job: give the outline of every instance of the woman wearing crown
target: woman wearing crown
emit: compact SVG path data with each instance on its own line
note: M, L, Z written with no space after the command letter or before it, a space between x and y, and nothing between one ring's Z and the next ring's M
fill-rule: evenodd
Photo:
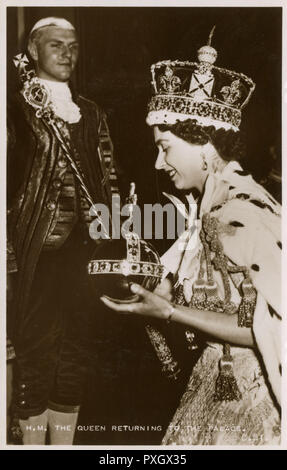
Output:
M152 126L158 151L155 167L168 173L176 188L186 193L190 204L197 204L197 219L162 258L162 262L173 277L173 282L165 278L153 294L133 283L130 290L140 295L140 301L127 305L116 304L103 296L104 303L115 310L160 318L165 321L183 323L189 331L198 332L206 338L206 348L193 370L189 383L163 441L164 444L195 445L275 445L280 443L280 392L281 366L280 355L281 291L281 245L280 206L264 188L256 183L252 176L243 171L238 161L244 155L239 130L242 108L246 105L255 87L253 81L244 75L214 66L217 53L210 43L198 51L199 62L165 61L152 65L152 81L155 93L149 105L147 124ZM191 191L196 189L201 195L194 201Z

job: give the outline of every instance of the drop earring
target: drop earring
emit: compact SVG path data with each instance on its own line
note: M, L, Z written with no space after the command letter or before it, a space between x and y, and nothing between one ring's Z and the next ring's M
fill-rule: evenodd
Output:
M202 163L202 170L205 171L207 170L208 166L206 160L205 154L203 153L201 153Z

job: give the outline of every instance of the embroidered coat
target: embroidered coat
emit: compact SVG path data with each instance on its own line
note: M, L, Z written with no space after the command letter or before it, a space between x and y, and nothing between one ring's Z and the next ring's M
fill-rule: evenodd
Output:
M63 180L67 166L64 153L58 141L48 125L36 117L34 109L26 103L20 92L14 98L8 107L8 149L7 153L8 191L7 199L8 219L7 225L8 251L8 274L17 271L17 285L13 301L13 325L23 314L26 307L36 265L45 240L53 220ZM80 109L82 117L79 123L77 146L74 150L78 152L86 186L96 202L111 204L112 191L117 189L111 142L105 116L98 106L93 102L79 96L75 100ZM111 174L114 180L112 188L110 178Z

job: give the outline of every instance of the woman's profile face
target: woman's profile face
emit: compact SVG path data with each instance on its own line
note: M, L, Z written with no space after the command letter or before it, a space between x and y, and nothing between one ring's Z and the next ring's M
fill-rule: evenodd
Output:
M208 172L202 170L203 161L201 155L203 147L200 145L193 145L178 137L169 131L161 131L156 125L154 128L154 135L155 143L158 148L158 154L155 166L156 170L163 170L168 173L176 188L180 190L188 190L196 187L201 192Z

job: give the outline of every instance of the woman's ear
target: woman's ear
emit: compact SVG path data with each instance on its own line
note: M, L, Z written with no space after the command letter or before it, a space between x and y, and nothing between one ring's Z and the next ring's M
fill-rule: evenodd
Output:
M207 143L202 146L202 150L208 159L215 154L217 154L217 152L214 146L211 142L208 141Z
M223 170L227 163L219 154L214 146L214 145L209 142L203 146L203 150L208 164L208 168L214 173L223 171Z

